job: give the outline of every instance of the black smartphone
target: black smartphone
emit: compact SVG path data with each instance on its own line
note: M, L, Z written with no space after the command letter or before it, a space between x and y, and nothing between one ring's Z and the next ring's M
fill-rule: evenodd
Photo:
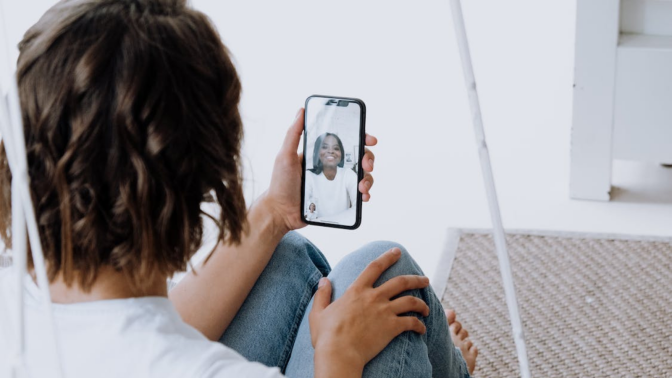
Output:
M314 95L307 98L305 105L304 122L304 147L301 212L306 223L321 226L348 229L356 229L361 225L362 199L358 186L364 174L361 164L364 155L365 125L366 108L364 102L355 98Z

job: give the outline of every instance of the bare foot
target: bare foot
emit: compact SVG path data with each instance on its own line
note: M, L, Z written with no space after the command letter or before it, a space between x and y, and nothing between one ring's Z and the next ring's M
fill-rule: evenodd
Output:
M478 350L471 340L468 339L468 331L462 327L461 323L456 320L456 313L452 310L444 309L446 314L452 340L454 345L459 348L466 363L470 374L473 374L475 367L478 354Z

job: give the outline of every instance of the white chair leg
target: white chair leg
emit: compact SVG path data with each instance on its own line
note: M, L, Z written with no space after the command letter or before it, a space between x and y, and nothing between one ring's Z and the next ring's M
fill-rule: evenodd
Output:
M577 7L575 68L570 176L570 197L575 199L598 200L608 201L610 197L612 161L612 139L614 115L614 103L616 64L616 52L619 35L619 0L578 0Z

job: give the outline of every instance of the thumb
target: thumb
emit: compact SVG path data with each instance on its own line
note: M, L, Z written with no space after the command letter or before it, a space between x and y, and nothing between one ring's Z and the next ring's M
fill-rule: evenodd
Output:
M301 136L303 133L304 120L303 116L304 114L304 110L302 107L297 113L295 119L293 123L290 127L285 138L282 149L286 153L296 153L299 143Z
M332 289L330 281L326 278L322 278L319 282L317 291L314 297L313 306L312 311L316 311L319 312L326 308L331 302Z

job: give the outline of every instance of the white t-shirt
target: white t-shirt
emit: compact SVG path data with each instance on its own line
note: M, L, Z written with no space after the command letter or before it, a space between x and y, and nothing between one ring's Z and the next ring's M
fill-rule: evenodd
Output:
M357 197L357 174L350 169L346 169L338 167L336 175L333 180L327 179L322 171L318 176L309 170L306 175L306 206L314 202L320 219L327 219L332 216L343 212L356 205Z
M219 343L210 341L197 330L183 322L170 301L164 297L145 297L139 298L108 300L71 304L53 304L54 316L60 348L61 361L65 378L110 378L155 377L160 378L181 377L239 377L270 378L283 377L278 368L270 368L255 362L250 362L233 350ZM47 320L41 305L41 294L31 279L27 278L25 282L28 292L25 298L27 330L26 337L28 376L45 378L54 376L54 355ZM17 291L13 273L10 269L0 269L0 377L9 377L10 356L13 351L11 344L15 339L16 322L11 319Z

